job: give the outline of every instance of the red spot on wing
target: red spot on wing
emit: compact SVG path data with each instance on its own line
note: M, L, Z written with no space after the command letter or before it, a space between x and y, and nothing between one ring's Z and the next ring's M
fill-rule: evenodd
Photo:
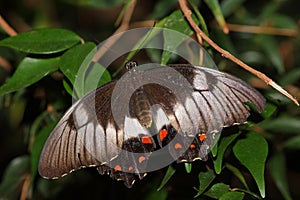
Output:
M169 132L165 129L163 129L159 131L160 142L161 141L162 141L167 137L168 133Z
M140 156L138 160L139 163L141 163L147 159L143 156Z
M174 147L176 148L174 149L181 149L182 147L183 146L179 143L176 143Z
M196 148L195 144L191 144L190 147L192 149Z
M120 165L116 165L114 168L115 171L121 171L122 170Z
M199 135L199 139L202 143L206 138L207 137L205 133L203 133Z
M144 136L141 138L141 142L144 144L152 144L153 143L150 137L146 136Z
M132 165L131 167L130 165L128 168L128 171L132 171L133 169Z

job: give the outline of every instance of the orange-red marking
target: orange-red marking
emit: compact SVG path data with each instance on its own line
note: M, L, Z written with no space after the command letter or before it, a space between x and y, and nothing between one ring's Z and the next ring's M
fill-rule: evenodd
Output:
M190 147L192 149L196 148L195 144L191 144Z
M182 147L183 146L179 143L176 143L175 145L175 149L181 149Z
M147 136L143 136L141 139L142 143L145 144L152 144L152 142L151 138Z
M132 165L131 167L130 165L128 168L128 171L132 171L133 169Z
M115 171L121 171L121 166L120 165L116 165L114 168Z
M199 139L202 143L206 138L206 135L207 134L203 133L199 135Z
M143 156L140 156L138 160L139 163L141 163L145 160L147 159Z
M168 133L169 132L165 129L162 129L162 131L161 129L159 133L160 141L162 141L167 137Z

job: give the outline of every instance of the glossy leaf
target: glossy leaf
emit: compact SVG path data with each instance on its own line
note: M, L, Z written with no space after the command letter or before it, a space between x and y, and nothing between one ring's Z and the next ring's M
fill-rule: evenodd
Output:
M0 46L9 47L22 52L34 54L50 54L60 52L65 50L79 43L82 39L76 34L70 31L65 29L55 28L48 28L46 29L40 29L34 30L27 32L21 33L15 36L6 38L0 41Z
M265 163L268 152L268 145L265 139L260 135L254 132L250 132L245 135L245 138L238 140L234 146L233 149L234 154L239 161L247 168L253 177L257 184L261 195L263 197L265 197L265 184L264 177Z
M219 143L217 157L213 160L214 164L214 167L217 174L219 174L221 172L222 168L222 162L224 154L229 145L240 135L240 133L237 133L224 137L220 140L220 145Z
M209 186L215 178L216 176L213 170L210 170L206 172L200 172L199 175L199 180L200 184L198 192L196 196L194 197L196 197L202 194Z
M59 58L41 59L26 57L21 62L11 78L3 85L0 88L0 95L1 95L19 90L33 84L52 72L56 71L58 68L58 64Z
M61 56L60 63L60 69L63 73L69 80L73 85L74 83L78 73L78 71L84 60L87 56L96 46L94 43L89 42L84 44L83 44L75 46L75 47L70 49Z
M270 159L268 164L270 171L270 172L277 187L283 195L284 199L289 200L293 199L292 198L289 191L288 186L288 184L286 176L286 168L285 163L286 163L284 154L282 153L284 152L277 152L277 153L273 155Z

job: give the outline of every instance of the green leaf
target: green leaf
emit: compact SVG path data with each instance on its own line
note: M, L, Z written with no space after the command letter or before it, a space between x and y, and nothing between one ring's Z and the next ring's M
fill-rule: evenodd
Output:
M274 114L277 109L277 106L273 105L275 104L269 103L267 102L265 109L262 111L261 116L265 119L269 118Z
M218 143L221 137L221 134L219 133L217 133L215 134L214 143L211 149L211 153L214 158L218 153Z
M220 197L220 200L240 200L244 199L244 195L246 195L242 192L235 191L231 192L226 193Z
M215 178L216 176L213 170L210 170L206 172L200 172L199 175L199 180L200 184L198 192L195 197L196 197L202 194L209 186Z
M10 162L5 171L0 186L0 195L1 199L19 199L22 187L22 185L21 185L29 171L29 156L25 156L17 157Z
M160 191L165 185L173 175L176 171L172 166L169 166L167 171L160 185L157 190L158 191Z
M264 175L265 163L268 152L268 145L265 139L260 135L254 132L250 132L248 133L247 133L245 138L238 140L234 146L233 149L234 154L236 157L250 172L257 184L261 195L263 197L265 197L265 188Z
M75 46L75 47L70 49L64 53L61 57L60 62L60 69L63 73L69 80L73 85L74 83L78 73L78 71L83 62L86 59L87 55L97 46L93 43L89 42L84 44L83 44Z
M101 65L99 63L95 63L89 68L89 72L86 78L85 85L85 93L87 93L92 90L112 80L111 77L110 73Z
M273 178L275 183L285 199L287 200L291 200L292 198L290 194L287 180L286 175L286 168L285 163L286 163L284 154L282 152L278 152L272 156L269 160L268 167L269 165L270 172Z
M222 168L222 162L224 154L229 145L240 135L240 133L237 133L230 135L226 137L222 137L219 144L218 149L218 151L216 159L213 160L214 164L214 167L217 174L219 174L221 172Z
M256 37L258 41L261 45L261 49L262 48L267 57L271 62L277 70L279 74L281 74L285 72L285 70L281 55L280 55L278 43L273 36L265 35L260 35Z
M58 122L53 122L40 130L35 139L32 146L30 159L31 169L31 177L33 181L35 177L37 172L40 156L41 152L46 141L51 132L54 128L57 123Z
M38 81L48 74L57 70L58 68L58 64L59 58L41 59L26 57L21 62L11 78L3 85L0 88L0 96L4 94L16 91L26 87Z
M243 175L238 168L234 167L234 166L227 163L225 165L227 169L233 173L241 182L245 187L248 191L249 189L245 179Z
M172 14L165 18L157 24L157 27L163 28L167 28L168 29L163 31L164 45L164 50L162 56L161 63L162 65L166 65L173 54L172 51L178 47L182 42L186 40L193 34L193 30L191 28L180 10L176 10ZM183 34L173 34L175 33L171 31L167 31L170 29L176 31ZM192 15L193 20L198 24L198 20L196 19L194 15Z
M260 123L260 125L264 130L277 132L290 133L294 133L298 134L300 129L300 118L294 117L292 116L283 115L271 120L264 120L264 121Z
M297 135L297 136L289 138L289 139L282 144L283 148L288 149L292 149L296 150L300 149L300 135Z
M74 86L74 91L78 98L83 97L89 90L90 92L91 87L95 88L98 84L95 83L94 79L91 81L89 77L95 78L96 75L96 80L98 83L100 78L103 72L105 79L104 77L103 81L111 79L109 74L107 74L108 72L103 69L103 67L98 64L94 63L93 64L91 73L88 73L91 75L87 75L92 62L92 60L96 52L96 45L93 43L88 43L79 45L69 50L64 54L62 55L60 65L60 69L67 77Z
M224 16L226 17L235 12L238 8L239 7L243 4L245 0L223 0L225 1L221 1L221 9Z
M49 28L45 29L41 29L29 31L30 32L21 33L15 36L6 38L0 41L0 46L9 47L22 52L34 54L50 54L60 52L65 50L73 46L78 43L82 40L78 35L70 31L65 29L55 28Z
M228 193L230 188L229 187L229 186L223 183L219 183L215 184L206 192L205 193L206 196L216 199L218 199L223 195L226 193Z
M223 32L227 33L228 32L228 28L223 15L220 5L218 1L219 0L204 0L204 1L208 6L212 12L216 19L216 20L220 26L223 30Z

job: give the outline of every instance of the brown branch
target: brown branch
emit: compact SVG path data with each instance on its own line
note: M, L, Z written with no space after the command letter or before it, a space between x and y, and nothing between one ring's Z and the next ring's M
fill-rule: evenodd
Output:
M17 35L17 33L4 19L0 14L0 25L3 29L9 36L13 36Z
M224 57L232 61L251 73L255 75L264 81L266 84L271 86L281 93L289 98L298 106L299 106L299 104L297 100L290 94L280 86L277 84L271 79L264 74L252 68L231 54L227 51L223 49L211 40L197 25L193 20L191 16L192 12L191 11L187 6L186 4L186 0L178 0L181 9L189 23L196 32L198 34L208 43Z
M123 17L122 22L118 29L117 29L113 35L115 35L124 31L128 29L131 18L136 4L136 0L132 0L128 5ZM120 33L119 37L114 37L114 40L107 40L98 50L95 55L93 59L93 61L97 62L107 51L113 44L115 44L121 35Z

